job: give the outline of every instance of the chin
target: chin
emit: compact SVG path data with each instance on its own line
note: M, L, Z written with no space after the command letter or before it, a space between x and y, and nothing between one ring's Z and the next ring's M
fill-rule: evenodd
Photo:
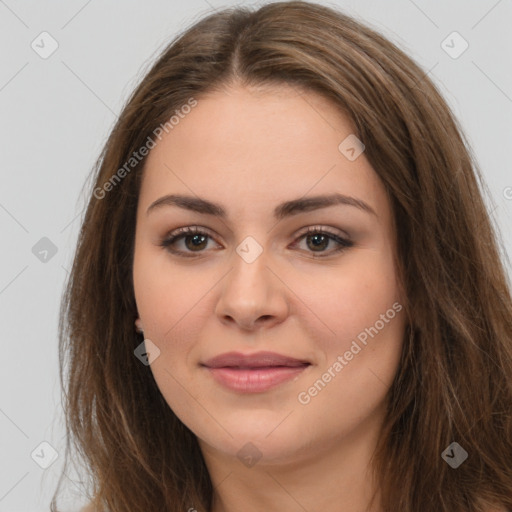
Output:
M243 464L246 457L253 461L257 459L258 464L273 465L289 463L297 459L304 450L304 446L308 444L301 436L305 433L300 427L292 424L285 425L288 419L283 420L288 413L279 415L269 414L262 418L262 411L259 411L259 418L256 411L247 411L247 416L238 412L235 416L232 423L224 419L218 418L224 429L216 429L216 435L212 431L196 433L201 443L208 445L211 449L224 454L228 457L237 457Z
M249 468L256 464L260 465L267 465L271 466L288 464L297 461L300 457L302 450L298 443L298 438L288 435L284 437L278 436L275 439L265 438L261 435L260 438L254 438L246 434L242 436L225 439L200 440L202 445L207 444L209 448L221 453L230 458L238 458L242 464Z

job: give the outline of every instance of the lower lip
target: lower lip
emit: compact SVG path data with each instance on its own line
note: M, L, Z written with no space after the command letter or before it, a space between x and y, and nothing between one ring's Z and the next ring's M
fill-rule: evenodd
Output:
M213 368L207 368L214 378L220 383L231 390L246 393L254 393L263 392L275 387L280 384L292 379L304 371L310 365L303 365L296 367L270 367L247 369L249 368L239 369L231 367Z

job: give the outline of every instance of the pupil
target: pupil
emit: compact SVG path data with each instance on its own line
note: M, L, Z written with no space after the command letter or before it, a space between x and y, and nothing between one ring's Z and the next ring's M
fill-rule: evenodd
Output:
M197 248L201 248L200 246L202 243L203 245L206 237L204 236L206 235L194 235L187 237L187 240L193 239L192 246L193 247ZM202 239L202 241L197 240L199 239Z
M310 236L310 240L314 240L313 243L313 247L317 247L316 248L325 246L326 239L325 235L319 234L315 234L317 235L312 235ZM319 242L319 238L323 240L321 240Z

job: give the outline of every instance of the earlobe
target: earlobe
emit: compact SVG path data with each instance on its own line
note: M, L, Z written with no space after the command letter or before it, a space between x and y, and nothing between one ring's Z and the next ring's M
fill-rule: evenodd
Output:
M144 333L143 332L142 324L140 318L137 318L135 321L135 328L136 332L140 333Z

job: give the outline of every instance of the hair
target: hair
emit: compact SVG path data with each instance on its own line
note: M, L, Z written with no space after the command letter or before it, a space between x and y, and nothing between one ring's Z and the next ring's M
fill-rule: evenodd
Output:
M86 465L95 510L123 512L210 510L214 490L195 435L178 419L164 399L149 369L133 355L142 338L133 330L137 312L132 278L136 210L146 157L139 160L108 193L97 193L131 158L172 114L192 99L233 86L257 87L286 85L321 94L339 108L353 123L356 135L365 145L365 154L389 196L396 230L399 279L405 293L407 318L400 364L387 396L387 412L372 463L384 512L483 512L495 505L512 509L512 306L509 282L500 253L499 232L492 224L484 202L485 184L463 131L436 86L413 60L374 29L330 7L299 1L269 3L255 10L238 7L215 12L199 20L166 47L128 99L94 167L94 192L89 195L72 268L62 299L59 332L59 361L67 429L66 470L72 443ZM454 441L470 455L456 470L449 466L440 455ZM50 507L54 511L62 476Z

